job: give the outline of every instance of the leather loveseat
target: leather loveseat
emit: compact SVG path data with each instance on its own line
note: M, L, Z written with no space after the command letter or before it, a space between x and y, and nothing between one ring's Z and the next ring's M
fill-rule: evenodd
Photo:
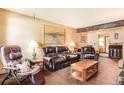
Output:
M43 48L41 49L43 49L44 57L43 58L45 67L49 70L51 71L55 71L62 68L66 67L73 63L78 61L79 59L79 55L77 54L71 53L69 49L67 48L69 47L63 46L48 46Z

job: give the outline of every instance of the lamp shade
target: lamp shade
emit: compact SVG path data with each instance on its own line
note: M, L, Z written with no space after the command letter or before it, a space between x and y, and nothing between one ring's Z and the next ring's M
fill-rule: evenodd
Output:
M74 41L71 41L69 45L69 46L74 47L76 46Z
M31 40L29 46L29 47L34 48L39 47L38 43L34 40Z

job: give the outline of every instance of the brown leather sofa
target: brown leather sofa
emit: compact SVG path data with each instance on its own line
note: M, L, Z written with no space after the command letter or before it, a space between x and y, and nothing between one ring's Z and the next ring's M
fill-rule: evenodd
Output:
M44 57L43 58L45 67L50 71L55 71L62 68L66 67L73 63L78 61L79 59L79 55L75 53L71 53L69 49L67 48L69 47L63 46L49 46L42 48L44 55Z

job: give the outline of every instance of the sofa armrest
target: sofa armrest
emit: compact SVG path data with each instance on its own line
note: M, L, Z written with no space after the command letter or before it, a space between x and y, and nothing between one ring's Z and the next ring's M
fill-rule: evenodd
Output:
M94 58L97 62L99 59L99 54L97 53L95 53L95 58Z
M44 62L47 63L54 64L53 58L55 57L43 57Z
M44 57L42 58L48 61L49 61L53 58L51 57Z
M18 68L14 67L9 67L5 66L7 67L2 67L3 69L12 70L17 70L15 71L20 70Z

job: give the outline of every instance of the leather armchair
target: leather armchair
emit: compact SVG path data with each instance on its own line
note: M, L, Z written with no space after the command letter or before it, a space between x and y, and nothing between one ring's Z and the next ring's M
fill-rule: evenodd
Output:
M81 59L92 59L98 61L99 56L98 52L97 54L94 48L95 47L89 46L84 46L86 47L82 47L81 50Z

